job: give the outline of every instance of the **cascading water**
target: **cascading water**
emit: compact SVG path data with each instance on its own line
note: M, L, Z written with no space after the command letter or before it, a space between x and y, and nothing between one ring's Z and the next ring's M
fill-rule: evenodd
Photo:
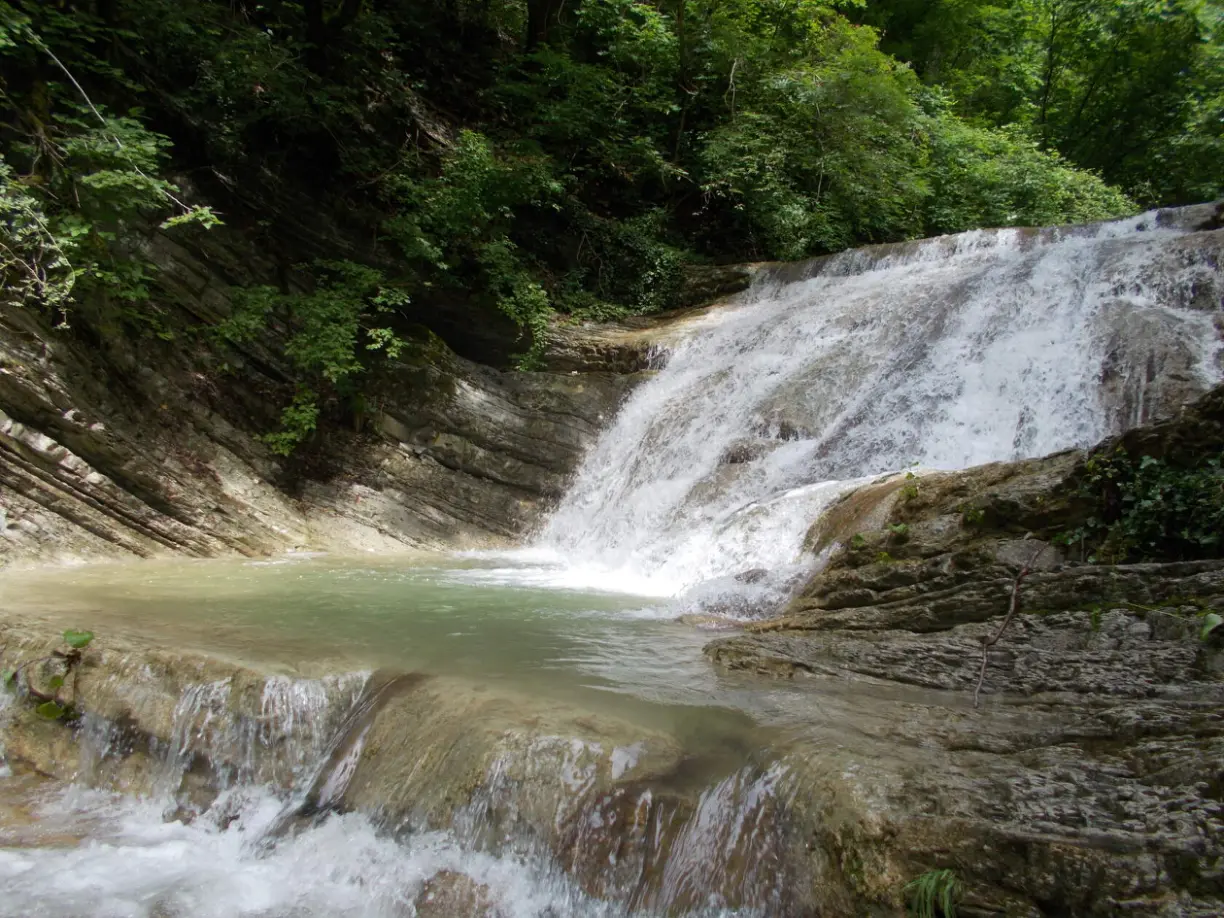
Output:
M80 762L66 765L47 724L21 728L0 761L0 918L36 916L523 916L669 916L733 918L837 913L845 861L813 847L820 826L842 835L825 781L872 806L874 781L893 794L892 774L917 770L926 736L896 753L894 696L812 694L803 684L755 692L714 675L699 651L705 640L615 590L727 605L783 593L790 573L809 569L801 543L822 509L862 479L909 467L954 468L1082 445L1174 406L1221 376L1213 312L1223 292L1211 252L1172 222L1152 216L1078 230L980 232L760 270L747 296L694 322L664 368L634 393L593 451L535 545L494 570L487 558L448 558L444 569L295 558L279 567L238 562L54 573L0 583L0 604L33 606L0 642L0 664L18 667L46 652L23 632L50 609L99 631L75 736ZM278 653L258 670L152 649L162 642L257 658L275 647L332 675L313 679L283 675ZM605 591L504 589L514 580ZM139 635L136 653L113 650L124 629ZM0 722L23 709L0 692Z
M740 304L711 312L672 352L665 368L633 394L582 466L571 489L538 538L537 549L560 560L558 582L673 596L713 578L734 589L730 575L756 568L780 569L798 562L804 534L823 507L863 477L910 467L953 469L1087 445L1205 387L1220 376L1218 336L1207 308L1218 280L1206 256L1179 244L1187 232L1149 213L1130 220L1070 230L980 231L909 244L854 251L802 265L762 269Z
M231 679L188 685L175 708L171 742L151 751L158 764L139 798L91 788L125 757L115 725L93 716L80 730L81 763L76 782L67 788L12 786L38 818L27 826L0 818L0 916L75 918L290 916L546 918L550 916L683 915L692 918L760 917L760 909L729 906L728 897L761 905L778 899L784 887L779 818L773 815L787 770L782 764L744 766L700 794L695 804L633 781L645 746L611 747L581 739L506 731L482 774L451 773L441 789L450 810L440 826L424 815L419 783L429 749L411 742L390 755L404 755L408 771L391 770L397 783L412 786L406 811L382 805L351 812L344 799L376 717L392 697L421 684L421 677L353 673L321 681L268 677L255 698ZM0 817L10 801L0 784Z

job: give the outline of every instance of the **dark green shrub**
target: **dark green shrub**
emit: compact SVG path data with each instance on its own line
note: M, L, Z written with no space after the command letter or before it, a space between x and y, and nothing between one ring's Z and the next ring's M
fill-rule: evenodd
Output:
M1120 449L1111 454L1092 456L1085 464L1079 487L1079 494L1092 500L1095 506L1083 525L1061 537L1066 544L1082 546L1088 560L1110 563L1187 560L1220 557L1224 530L1224 470L1221 456L1214 456L1191 468L1181 467L1147 455L1136 460Z

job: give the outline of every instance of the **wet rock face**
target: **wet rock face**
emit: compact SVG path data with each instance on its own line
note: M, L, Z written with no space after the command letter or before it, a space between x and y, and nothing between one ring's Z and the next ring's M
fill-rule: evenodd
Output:
M1198 916L1224 913L1224 802L1224 641L1199 637L1203 610L1224 610L1224 561L1091 566L1051 540L1085 515L1074 486L1084 454L1072 452L1041 459L918 476L890 476L848 495L813 527L807 542L812 551L841 546L779 617L707 645L706 656L729 671L899 697L897 716L872 721L830 702L825 717L854 719L870 740L847 741L862 762L905 748L908 763L878 769L860 793L878 800L889 830L860 834L857 844L912 875L933 867L952 867L969 883L969 914ZM1224 389L1217 389L1172 421L1130 432L1102 446L1184 460L1224 443ZM1015 593L1018 612L1004 629ZM982 707L972 704L980 679Z

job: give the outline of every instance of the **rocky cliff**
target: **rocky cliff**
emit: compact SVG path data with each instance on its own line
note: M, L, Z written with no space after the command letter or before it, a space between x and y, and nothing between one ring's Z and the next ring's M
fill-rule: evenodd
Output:
M501 371L459 356L425 328L373 385L365 414L348 429L332 426L322 441L290 461L274 455L258 437L274 428L292 383L275 335L241 347L218 341L207 331L228 315L231 289L278 276L273 261L250 256L242 235L220 229L179 243L160 233L149 236L147 256L160 267L148 322L118 308L69 317L70 328L52 328L45 318L17 306L0 308L0 562L88 557L259 554L291 549L357 550L501 544L522 534L561 491L566 477L648 361L644 327L586 335L574 328L559 334L548 372ZM443 313L440 328L456 317Z

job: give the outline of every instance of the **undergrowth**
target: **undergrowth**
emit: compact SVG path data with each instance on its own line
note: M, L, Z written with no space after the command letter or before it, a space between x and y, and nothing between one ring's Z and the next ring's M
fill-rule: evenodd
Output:
M1092 501L1090 514L1080 526L1059 536L1059 540L1074 550L1078 548L1083 559L1095 563L1121 563L1145 561L1181 561L1219 557L1224 543L1224 454L1210 456L1188 468L1149 456L1134 458L1120 448L1111 453L1093 456L1086 461L1077 494Z

